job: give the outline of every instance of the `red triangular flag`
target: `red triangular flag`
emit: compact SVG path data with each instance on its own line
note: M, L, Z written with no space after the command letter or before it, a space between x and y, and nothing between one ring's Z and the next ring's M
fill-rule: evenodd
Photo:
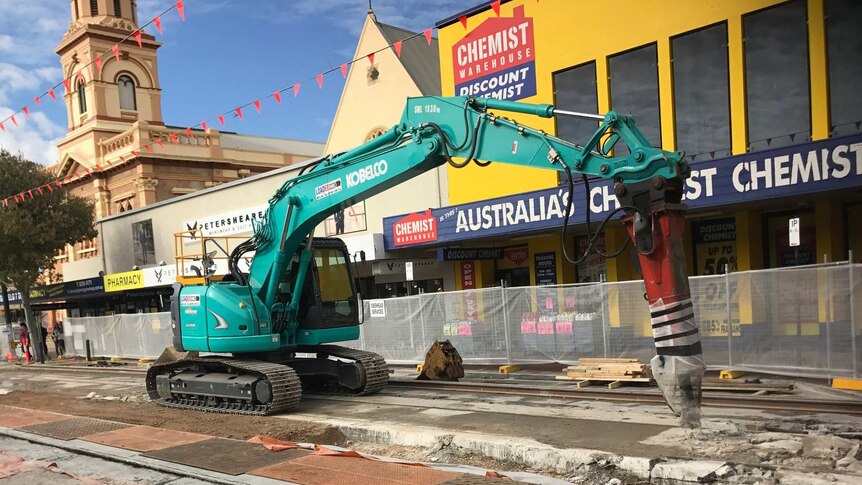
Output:
M190 138L194 137L194 136L190 127L187 127L185 131L186 131L186 133Z
M223 115L218 115L218 120L223 128L225 125L225 120Z
M37 106L41 106L41 101L40 96L35 96L34 99L34 101Z
M134 31L134 35L136 40L139 45L139 47L142 47L142 35L140 29Z
M496 0L491 2L491 6L497 17L501 16L500 15L501 0Z
M92 172L88 169L90 168L85 168L86 173L91 176L92 174Z
M102 74L103 66L101 57L96 57L94 60L95 63L98 69L99 75L100 77Z
M428 45L431 45L432 35L432 28L429 28L424 31L424 35L426 39Z
M464 15L463 15L459 17L459 19L465 30L467 27L467 17Z
M54 88L49 88L48 93L52 100L56 101L56 95L53 89Z
M22 109L23 113L24 112L26 117L29 118L30 114L29 112L29 108L26 106L25 105Z
M82 69L77 72L77 78L78 82L85 82L85 79L83 73L83 69Z
M4 207L8 207L8 198L4 198Z
M321 88L322 90L323 80L323 74L321 73L316 76L317 83L320 89Z
M50 191L48 192L53 192L54 189L53 188L51 184L48 184L44 186Z
M124 156L120 156L121 163L125 163L126 161L125 157Z
M38 191L40 195L44 195L44 192L41 187L37 187L37 191Z
M134 150L133 151L132 149L131 154L133 157L138 157L138 152Z
M178 12L180 16L183 21L185 20L184 7L184 1L182 0L178 0L176 3L176 7Z
M27 191L30 196L31 199L34 199L33 192L32 194L32 189L31 189Z
M18 201L18 196L17 194L13 196L15 202L17 203Z
M69 79L64 78L63 81L63 85L65 89L65 90L67 94L70 90L70 84Z
M111 47L112 51L117 61L121 60L120 59L119 54L119 46L120 45L116 44Z
M280 91L277 91L273 93L273 95L276 101L280 104L282 103L281 95Z
M179 137L175 133L171 133L170 136L172 143L177 144L179 143Z
M15 118L14 114L10 116L10 119L15 126L18 126L17 122Z
M160 16L156 16L153 20L154 24L158 30L160 34L163 34L162 24L161 21Z
M398 57L400 58L402 49L402 41L396 41L393 45L393 46Z
M97 165L96 163L95 168L97 172L101 172L102 170L101 166L98 163Z
M254 103L253 103L258 113L262 112L261 111L261 103L259 100L255 100Z
M345 63L340 66L341 72L344 78L346 78L347 75L348 65L349 64Z
M295 97L297 96L300 89L300 82L299 84L298 82L293 85L293 92Z
M160 136L159 138L156 138L156 143L162 148L164 148L164 145L162 140Z
M110 160L106 160L106 162L110 168L113 168L113 164Z
M146 151L150 153L152 152L152 148L151 148L150 144L146 144L148 145L144 145L143 147Z
M369 54L367 56L371 64L373 65L374 61L375 54L373 52Z
M242 108L236 108L235 111L235 113L239 118L241 120L243 119Z
M1 121L0 124L0 132L6 132L5 127Z
M55 180L54 184L55 184L57 188L61 188L63 183L59 180Z
M206 121L202 121L201 124L203 131L205 131L206 132L208 128L207 122Z

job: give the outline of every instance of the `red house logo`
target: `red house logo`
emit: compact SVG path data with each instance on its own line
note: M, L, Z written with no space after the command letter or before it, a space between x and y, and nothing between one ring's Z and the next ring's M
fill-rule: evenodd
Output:
M436 219L429 210L422 214L418 213L408 215L393 224L394 246L402 246L436 241L438 236Z
M536 81L533 19L524 16L524 5L513 8L513 18L489 18L452 47L455 93L459 96L489 97L498 99L515 100L536 95Z

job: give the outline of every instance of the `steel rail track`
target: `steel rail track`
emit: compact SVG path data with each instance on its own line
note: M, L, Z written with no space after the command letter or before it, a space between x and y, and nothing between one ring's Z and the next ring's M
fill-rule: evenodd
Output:
M584 389L574 389L566 388L469 382L449 382L390 379L388 387L395 387L427 390L431 391L464 392L573 399L582 400L595 400L665 405L665 400L660 393L655 392ZM740 396L717 394L713 391L706 391L703 395L702 402L703 406L768 410L775 411L790 411L798 413L833 413L853 415L862 415L862 400L813 400L793 398L780 398L772 396Z

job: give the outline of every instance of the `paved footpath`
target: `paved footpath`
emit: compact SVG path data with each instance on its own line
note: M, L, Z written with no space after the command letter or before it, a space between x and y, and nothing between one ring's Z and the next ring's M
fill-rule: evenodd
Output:
M451 485L465 484L526 483L509 480L493 472L486 472L484 476L464 467L446 469L446 465L431 465L402 462L360 454L343 448L285 442L260 436L244 441L216 437L147 426L134 426L122 423L7 406L0 407L0 454L0 477L10 478L20 474L27 483L37 483L30 479L44 479L48 472L57 472L60 483L71 480L89 483L142 483L188 485L195 483L210 483L262 485L287 482L312 485L383 484ZM98 468L89 474L65 470L47 460L27 455L29 447L21 445L22 439L34 443L45 449L62 449L76 454L100 457L100 461L120 463L119 468ZM533 483L567 483L545 477L535 476ZM195 479L191 483L181 478Z

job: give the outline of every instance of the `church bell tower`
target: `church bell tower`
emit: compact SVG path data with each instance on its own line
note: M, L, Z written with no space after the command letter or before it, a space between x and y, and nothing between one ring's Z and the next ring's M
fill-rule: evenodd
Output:
M71 8L71 20L68 30L55 50L60 57L63 74L68 81L68 90L60 87L67 109L67 135L58 145L61 177L75 165L85 168L93 168L104 149L103 142L130 129L136 123L164 125L161 110L161 92L158 75L157 50L161 44L150 34L142 31L142 47L132 35L120 45L118 60L111 47L139 28L136 0L67 0ZM101 59L101 71L96 63L89 64L97 58Z

